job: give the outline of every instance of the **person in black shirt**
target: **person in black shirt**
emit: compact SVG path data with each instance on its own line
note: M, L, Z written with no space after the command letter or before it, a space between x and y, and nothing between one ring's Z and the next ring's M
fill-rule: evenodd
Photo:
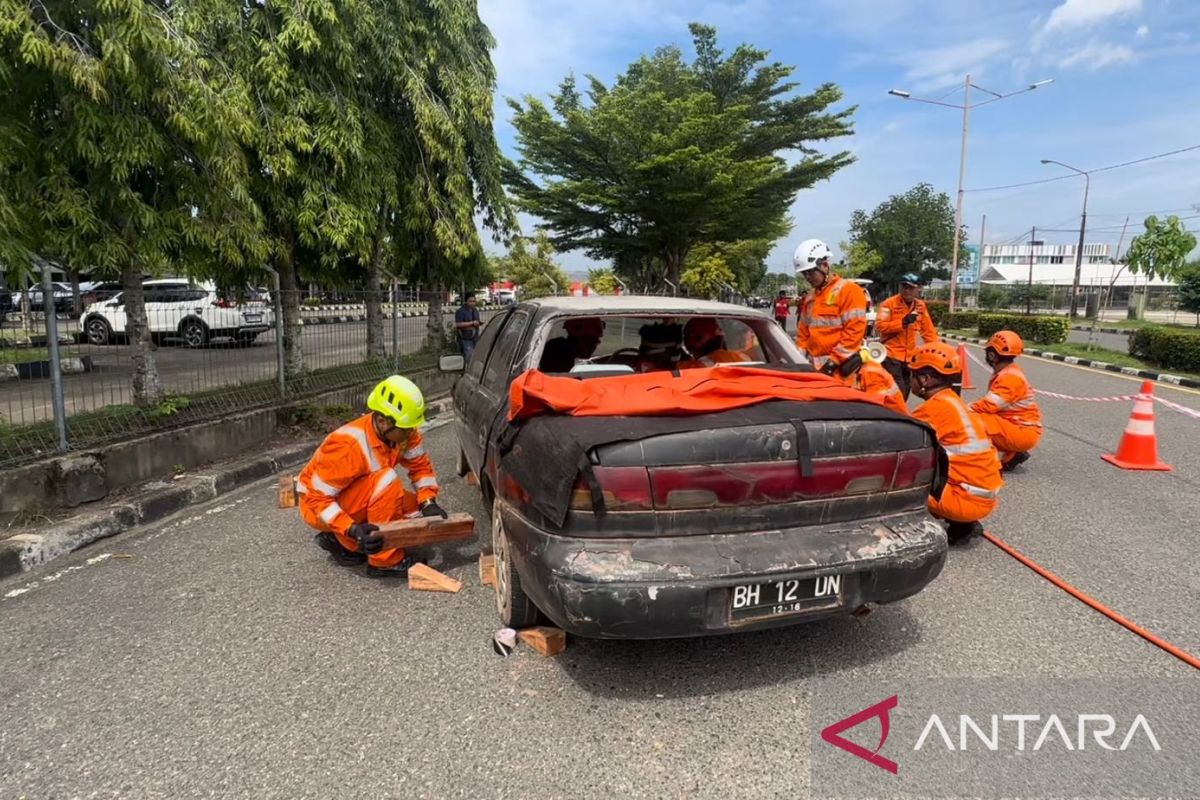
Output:
M469 362L479 336L479 329L482 324L480 314L477 308L476 296L474 292L466 292L463 298L463 303L455 313L455 327L461 352L465 361Z

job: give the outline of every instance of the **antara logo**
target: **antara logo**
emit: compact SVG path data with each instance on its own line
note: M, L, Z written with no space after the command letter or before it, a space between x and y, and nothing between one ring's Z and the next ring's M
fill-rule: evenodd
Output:
M888 738L890 730L890 710L898 706L898 696L894 695L885 700L831 725L822 730L821 738L825 741L893 774L898 774L898 764L878 754ZM874 717L879 717L881 729L879 743L874 752L844 738L840 734Z

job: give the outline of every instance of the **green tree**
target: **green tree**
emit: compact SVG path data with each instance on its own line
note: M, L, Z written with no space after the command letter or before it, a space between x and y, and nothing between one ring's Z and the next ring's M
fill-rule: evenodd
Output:
M540 230L533 240L534 246L532 252L526 245L526 237L515 237L507 255L494 262L497 274L519 286L522 299L528 299L565 293L569 290L570 279L553 260L554 249L548 236Z
M235 269L258 263L265 254L258 211L252 199L243 147L256 131L246 84L190 33L191 26L220 12L219 0L196 0L167 4L133 0L40 0L34 4L8 0L0 5L0 136L0 253L10 266L24 271L47 260L122 278L127 333L133 346L132 398L139 407L157 406L165 397L151 348L142 287L143 276L172 269L201 274L215 265Z
M883 267L883 257L864 240L848 242L840 242L839 247L843 255L843 260L837 270L838 274L848 277L859 277L876 274Z
M727 56L718 49L715 29L694 23L690 28L697 57L688 63L678 48L665 47L631 64L611 87L590 77L586 102L569 76L547 105L533 97L512 102L520 161L505 166L504 178L522 208L545 222L560 250L582 249L596 259L613 259L614 268L632 284L654 289L665 279L678 286L689 252L697 245L773 239L787 231L786 213L797 193L853 161L847 151L822 156L812 144L850 134L852 109L827 113L843 96L834 84L824 84L810 94L795 93L796 84L787 80L794 68L766 60L769 53L743 44Z
M619 284L614 273L611 269L592 269L588 271L588 284L593 291L601 295L612 295L616 294L619 288Z
M1186 257L1197 245L1197 238L1187 230L1178 216L1172 215L1162 222L1156 215L1149 215L1144 222L1145 232L1133 238L1127 254L1128 269L1132 272L1144 274L1151 278L1174 280L1184 265Z
M1200 261L1194 261L1187 264L1177 275L1179 299L1179 307L1186 311L1196 314L1196 325L1200 328Z
M902 274L917 273L927 279L933 277L948 278L950 273L944 266L953 260L954 210L946 193L936 193L930 184L920 183L903 194L890 197L869 214L862 210L854 210L850 220L851 246L860 245L870 249L881 259L881 263L864 275L882 284L897 285ZM965 263L967 253L964 245L960 250L959 263Z
M734 274L724 255L711 246L703 245L697 247L689 257L686 267L681 276L681 281L691 295L709 299L716 299L721 293L734 279Z

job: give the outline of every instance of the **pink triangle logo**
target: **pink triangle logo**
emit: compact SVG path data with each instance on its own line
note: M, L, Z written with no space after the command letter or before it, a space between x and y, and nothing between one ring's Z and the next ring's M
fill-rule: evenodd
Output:
M889 711L898 706L898 696L894 695L851 716L834 723L821 731L821 738L826 742L893 774L898 774L898 764L878 754L888 737L890 729ZM881 732L879 744L873 753L857 744L844 738L840 734L874 717L879 717Z

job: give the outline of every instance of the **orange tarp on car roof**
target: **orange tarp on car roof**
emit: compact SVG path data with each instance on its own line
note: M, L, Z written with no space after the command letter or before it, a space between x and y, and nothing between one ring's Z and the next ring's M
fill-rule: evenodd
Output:
M532 369L517 377L510 386L508 419L512 421L545 413L555 413L576 416L642 416L703 414L777 400L812 401L828 400L882 404L877 398L846 387L836 380L818 372L786 372L758 367L725 366L711 368L687 369L676 376L666 371L583 380L549 375Z

